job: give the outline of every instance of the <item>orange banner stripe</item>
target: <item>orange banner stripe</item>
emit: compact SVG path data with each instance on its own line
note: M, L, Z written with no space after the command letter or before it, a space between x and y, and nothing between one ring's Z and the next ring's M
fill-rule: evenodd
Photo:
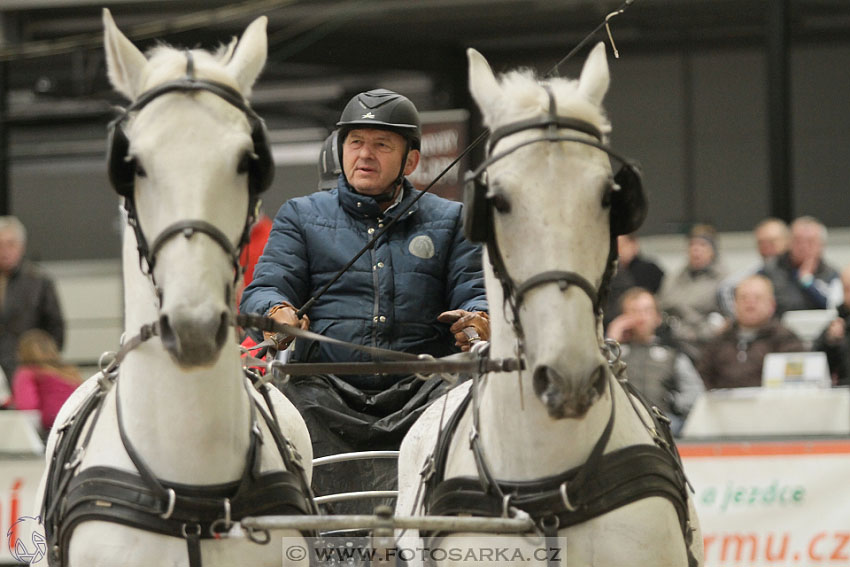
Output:
M850 454L850 440L825 440L821 441L779 441L739 442L697 443L690 444L682 442L677 445L681 456L687 458L722 457L757 456L801 455L818 454Z

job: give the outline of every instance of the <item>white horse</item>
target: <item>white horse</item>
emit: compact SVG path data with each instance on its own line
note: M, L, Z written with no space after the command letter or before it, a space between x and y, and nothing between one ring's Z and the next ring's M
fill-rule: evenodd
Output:
M57 477L41 479L48 505L59 515L56 563L67 566L152 566L282 565L282 537L301 538L297 531L256 534L240 533L237 516L273 513L287 491L312 514L309 488L312 452L308 431L296 408L276 390L267 389L265 397L245 379L233 325L235 270L241 240L256 211L256 194L268 185L270 161L262 123L245 102L267 56L266 17L251 22L240 40L213 53L158 46L146 57L118 29L107 9L103 12L105 48L109 77L114 87L134 103L114 127L109 168L112 181L125 200L130 219L123 238L123 275L125 299L125 343L116 372L104 372L87 381L64 406L55 423L74 423L71 417L95 393L104 399L78 437L71 464L55 464ZM72 426L59 435L55 429L48 440L48 465ZM133 524L136 509L143 513L143 521L177 533L170 535ZM65 467L75 473L67 489L55 484ZM160 338L139 332L154 321ZM97 510L117 510L119 518L98 516ZM60 500L73 497L79 508ZM279 427L263 417L277 416Z
M480 509L488 509L496 516L533 517L540 534L566 539L567 553L559 558L570 567L668 567L702 563L702 542L697 519L674 454L663 448L662 434L648 411L617 381L608 364L613 351L603 344L598 295L614 258L608 255L613 234L635 230L645 215L642 188L634 186L635 170L626 168L615 184L606 140L610 127L601 106L609 85L609 71L603 43L590 53L578 81L557 78L539 82L528 72L510 72L498 80L481 53L468 50L470 89L491 132L491 156L474 174L480 179L486 170L488 185L466 204L474 238L486 241L485 269L492 330L490 358L523 357L526 368L520 372L491 373L472 386L456 389L428 409L403 440L399 462L398 515L483 515ZM671 495L670 499L649 493L565 527L566 522L600 504L595 497L655 459L675 481L653 480ZM479 547L488 547L483 535L443 532L433 543L441 548L470 547L469 538L477 537ZM618 468L605 460L628 446L650 451L653 457L633 459ZM446 437L445 454L435 453L439 432L447 429L454 415L454 434ZM513 545L533 548L545 541L512 537ZM442 493L423 480L436 478L451 480ZM417 533L409 532L398 542L403 549L415 546ZM472 403L459 405L477 387ZM572 469L579 473L568 478L561 475ZM474 499L462 491L479 493ZM679 515L672 501L679 500Z

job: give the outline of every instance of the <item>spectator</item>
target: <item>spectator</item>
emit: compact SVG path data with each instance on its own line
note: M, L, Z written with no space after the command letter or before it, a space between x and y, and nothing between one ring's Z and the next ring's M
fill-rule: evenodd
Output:
M40 329L32 329L22 333L18 346L18 358L19 364L13 378L13 388L12 403L17 410L39 410L41 417L42 432L46 434L50 429L62 405L81 382L81 376L74 366L62 362L56 342L50 334Z
M620 235L617 240L618 252L618 269L611 281L611 289L605 310L605 326L620 313L620 299L624 292L633 287L641 287L655 294L659 292L664 276L663 270L656 264L642 255L636 233L625 235Z
M461 205L430 194L421 195L405 177L418 167L421 133L418 111L407 98L383 88L355 95L340 117L338 140L343 172L333 189L290 200L277 212L267 246L255 269L254 280L243 292L242 312L265 314L278 322L312 329L319 334L353 343L441 356L471 347L469 333L488 339L489 329L480 248L463 237ZM291 380L283 389L303 415L310 430L315 456L371 449L397 449L408 428L443 387L437 377L426 383L414 376L370 375L310 376ZM378 476L395 480L395 466L381 474L373 463L351 463L351 467L323 467L314 471L314 485L318 493L362 488L362 478L369 478L373 487L381 484ZM297 340L291 358L299 362L346 362L372 359L367 355L328 343ZM357 253L394 218L397 222L314 303L309 300L322 290ZM309 303L307 311L301 319L296 309Z
M711 225L697 224L690 230L688 242L688 264L674 277L665 279L659 298L659 304L668 321L673 338L694 361L699 360L701 350L705 343L713 338L724 323L718 299L718 287L727 272L717 259L716 231Z
M790 232L788 226L783 220L774 217L770 217L758 222L753 231L758 252L761 258L758 264L732 274L721 283L719 289L719 297L724 314L730 317L734 317L734 291L738 284L746 277L760 272L770 260L787 251L790 239Z
M844 301L838 308L838 317L834 319L815 343L815 349L826 353L834 385L850 385L850 326L847 321L850 317L850 264L843 269L840 277L843 285Z
M33 265L23 259L26 247L26 231L23 225L15 216L1 216L0 221L0 365L7 377L12 378L16 365L16 352L19 339L25 331L35 328L43 329L51 335L61 350L63 344L65 325L60 304L52 280Z
M834 308L843 302L843 293L839 273L822 259L822 253L827 240L827 228L819 221L810 215L796 218L791 225L791 238L789 250L767 263L762 271L771 281L775 290L778 316L790 310L825 309Z
M803 343L793 332L786 328L774 317L776 306L772 283L763 275L753 275L742 280L735 292L735 321L730 328L707 344L697 368L708 389L761 386L763 360L767 354L777 352L798 352L806 350Z
M654 295L645 289L637 287L627 291L621 298L621 314L612 321L608 328L608 337L620 342L622 360L626 362L629 381L671 419L673 433L677 435L687 415L698 396L704 391L703 383L689 357L675 348L661 343L655 333L662 321Z

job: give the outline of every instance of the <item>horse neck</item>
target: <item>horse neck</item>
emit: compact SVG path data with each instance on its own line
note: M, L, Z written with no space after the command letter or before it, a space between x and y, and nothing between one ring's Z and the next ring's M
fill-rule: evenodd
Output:
M557 474L584 462L602 433L611 414L611 398L608 391L581 419L552 419L534 393L531 372L491 373L480 391L480 432L485 454L490 455L490 464L496 477L520 480L538 478L551 474ZM503 301L501 284L487 265L485 276L490 313L491 333L490 357L499 358L512 358L516 356L517 336L510 322L510 309ZM507 452L511 458L503 458Z
M250 419L250 403L242 375L239 350L232 329L217 361L212 366L189 371L181 369L171 358L156 336L129 352L120 367L118 397L127 434L134 447L159 477L176 482L191 481L196 484L224 482L241 476L249 443ZM131 230L125 230L123 264L125 319L125 341L139 334L141 326L157 320L157 301L151 280L140 272L134 236Z

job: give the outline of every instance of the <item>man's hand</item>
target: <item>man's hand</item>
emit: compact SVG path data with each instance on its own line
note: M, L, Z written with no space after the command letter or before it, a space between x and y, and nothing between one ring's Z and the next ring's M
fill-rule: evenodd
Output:
M297 310L290 304L285 302L270 309L270 318L277 322L305 330L309 329L310 319L305 315L299 320L297 316ZM264 338L275 342L278 350L285 350L295 337L281 333L264 332Z
M459 346L463 351L467 351L472 347L472 342L479 339L486 341L490 339L490 330L489 315L485 312L470 312L458 309L441 313L437 319L441 323L451 323L450 331L454 336L456 340L456 346Z
M846 320L840 317L833 320L828 327L825 336L827 343L832 344L838 344L845 338L846 324Z
M632 332L638 320L632 315L621 314L612 320L608 325L606 334L608 338L615 340L619 343L628 342L631 338Z

